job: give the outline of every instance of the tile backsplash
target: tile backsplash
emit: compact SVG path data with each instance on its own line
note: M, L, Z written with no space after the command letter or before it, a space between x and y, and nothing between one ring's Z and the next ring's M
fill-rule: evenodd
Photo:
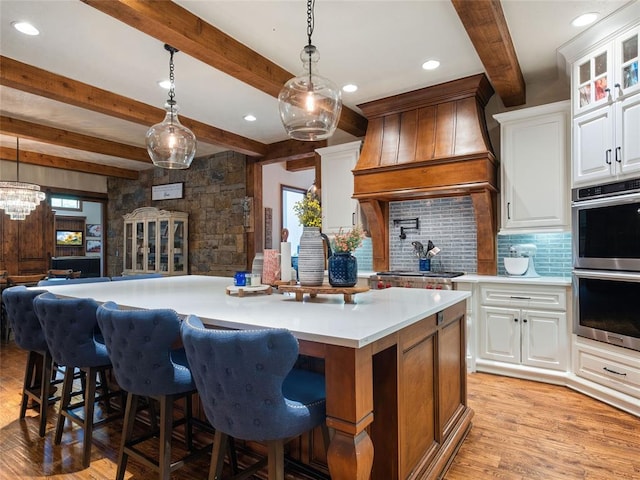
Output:
M534 259L534 266L537 273L541 276L562 276L567 277L571 276L572 264L571 238L571 233L550 233L502 235L498 235L498 275L506 275L503 260L504 256L509 256L509 249L511 245L517 244L530 243L536 245L537 249L536 255Z
M431 261L431 270L436 271L463 271L467 273L477 273L477 245L476 241L477 229L472 201L469 196L460 196L389 203L390 259L389 265L391 270L418 270L418 259L413 252L411 242L417 240L426 246L429 239L442 251ZM501 235L497 236L498 275L506 275L502 258L509 255L509 247L514 244L533 243L538 248L534 263L536 270L540 276L570 276L572 267L571 246L571 233L544 233L509 235ZM393 220L418 218L419 230L405 230L407 239L400 239L400 226L408 226L404 224L394 225ZM359 270L365 270L365 261L371 261L371 239L367 239L369 243L362 246L357 253ZM361 262L360 255L368 259Z
M477 273L477 246L475 217L471 197L465 196L396 202L390 202L389 208L390 256L390 270L419 270L419 261L414 252L411 241L419 241L426 247L429 240L442 251L431 260L431 271L463 271L469 273ZM394 220L404 220L418 218L419 230L405 230L406 239L400 239L400 227L406 224L394 224Z

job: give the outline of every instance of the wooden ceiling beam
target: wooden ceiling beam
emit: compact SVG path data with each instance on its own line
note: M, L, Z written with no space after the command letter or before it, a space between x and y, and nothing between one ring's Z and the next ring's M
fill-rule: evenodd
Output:
M223 72L276 98L285 83L295 75L287 71L175 3L169 1L153 2L122 0L81 0L85 3L117 19L126 24L178 49L183 52ZM343 106L338 128L358 137L364 136L366 132L367 120L358 113Z
M0 55L0 84L12 88L86 109L143 125L151 126L162 121L166 113L164 109L156 107L62 76L35 67ZM268 147L264 144L180 115L181 122L192 130L198 140L220 146L249 156L263 156Z
M502 8L500 0L451 0L456 11L483 64L494 89L506 107L522 105L526 103L526 89L524 80Z
M139 172L134 170L75 160L30 151L20 150L20 163L86 173L135 180L139 178ZM10 161L16 159L16 149L0 146L0 158Z
M315 154L315 149L327 146L327 141L325 140L313 142L304 142L288 140L274 143L269 145L268 153L258 161L263 164L267 164L285 161L290 161L314 158Z
M45 143L54 144L59 146L137 161L147 164L152 163L146 149L90 136L67 131L5 116L0 116L0 132Z

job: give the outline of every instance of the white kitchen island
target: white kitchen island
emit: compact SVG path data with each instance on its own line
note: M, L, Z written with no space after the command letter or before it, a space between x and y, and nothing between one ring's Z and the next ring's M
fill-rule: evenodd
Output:
M393 288L356 294L354 304L345 304L342 295L326 295L298 302L293 295L257 294L240 297L226 294L226 287L232 284L232 279L224 277L183 276L116 282L47 286L47 290L61 296L94 298L98 302L112 301L130 308L172 308L182 315L195 314L211 327L240 329L287 328L300 340L300 353L323 359L327 384L327 423L335 432L326 458L332 479L350 479L436 478L443 472L470 428L473 413L466 404L465 331L465 299L470 296L469 292Z

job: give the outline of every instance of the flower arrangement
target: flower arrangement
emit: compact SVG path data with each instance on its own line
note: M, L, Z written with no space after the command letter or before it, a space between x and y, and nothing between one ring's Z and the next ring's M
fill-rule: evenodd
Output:
M317 197L311 193L307 193L303 198L303 199L293 205L293 209L297 216L301 225L304 227L322 227L322 221L321 206Z
M332 240L332 248L334 253L346 253L351 252L361 246L363 240L365 236L365 234L361 227L357 226L345 233L342 232L342 229L336 234Z

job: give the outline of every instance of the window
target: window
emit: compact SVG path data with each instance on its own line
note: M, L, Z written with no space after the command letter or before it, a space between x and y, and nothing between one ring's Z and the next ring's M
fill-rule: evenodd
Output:
M55 209L69 210L78 211L82 211L82 201L78 199L56 196L51 196L51 207Z
M281 217L282 229L286 228L289 232L288 240L291 244L291 251L293 256L297 256L300 238L302 234L302 228L292 206L306 195L306 190L289 186L281 185L281 205L282 203Z

